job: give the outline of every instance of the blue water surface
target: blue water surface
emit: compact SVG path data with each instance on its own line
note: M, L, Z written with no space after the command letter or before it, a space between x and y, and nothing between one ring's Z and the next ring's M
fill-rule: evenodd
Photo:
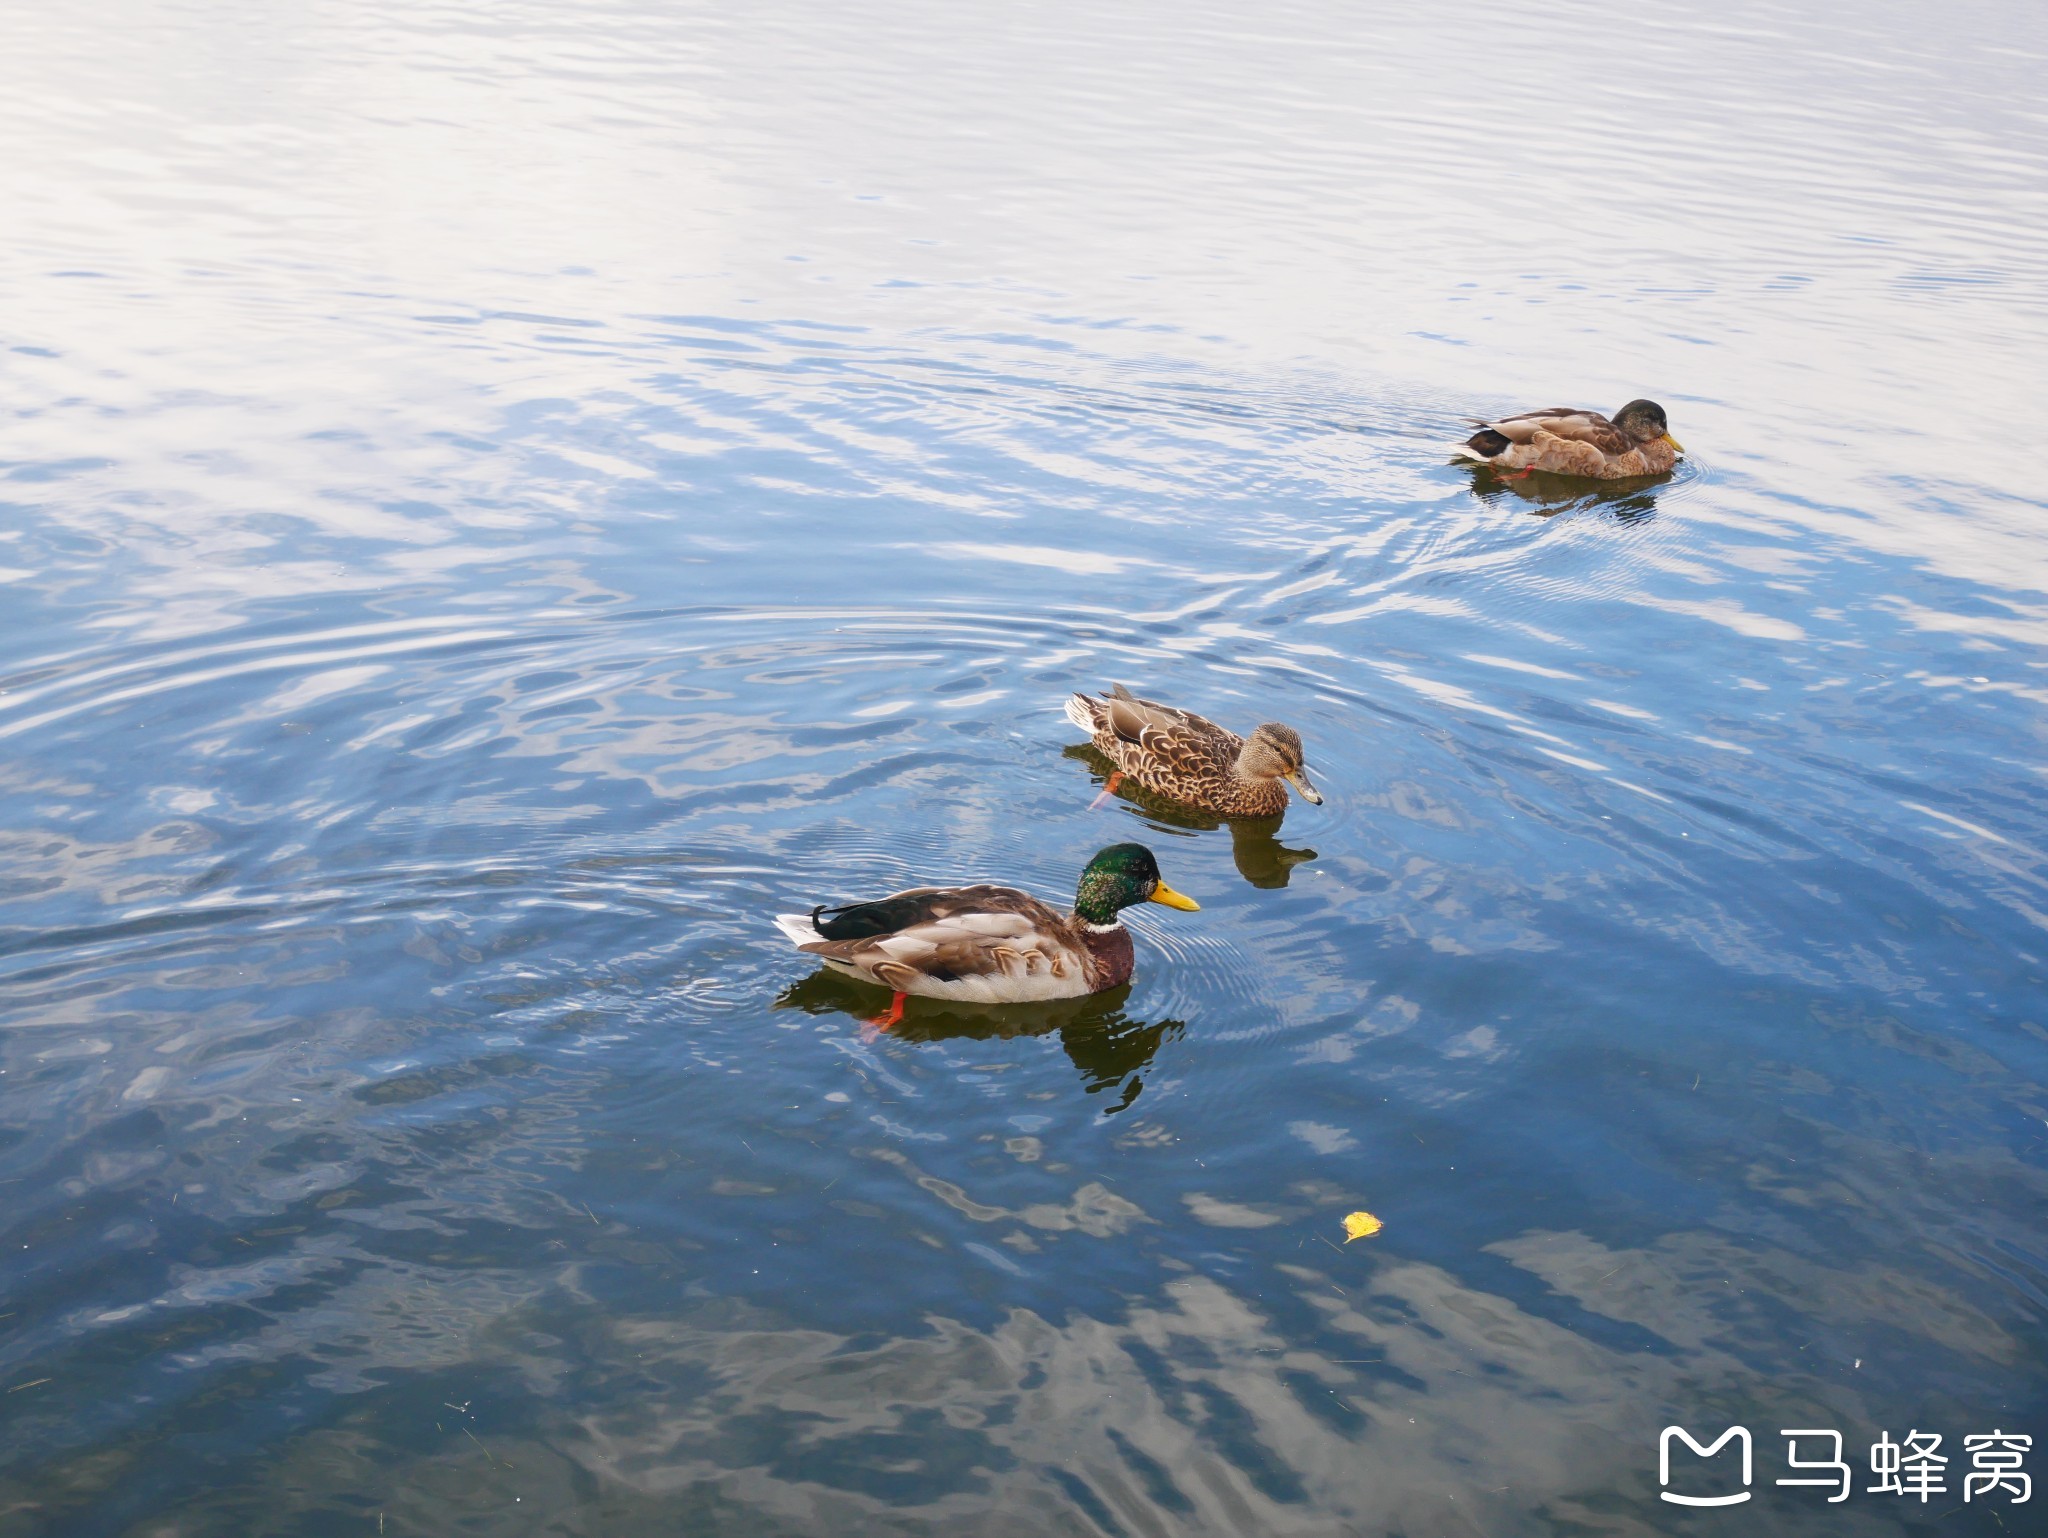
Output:
M2027 6L1869 7L1855 28L1762 3L1378 13L1334 5L765 5L106 3L0 19L0 1534L39 1538L369 1534L1873 1535L2028 1531L2009 1490L1963 1496L1967 1435L2048 1432L2047 539L2033 445L2048 374L2048 130L2033 107L2048 41ZM1202 911L1136 913L1137 977L1099 999L991 1013L915 1000L898 1030L864 1025L887 1000L788 949L769 916L930 880L1001 878L1062 898L1095 848L1138 838ZM1115 679L1243 728L1293 724L1328 803L1235 829L1101 786L1060 703ZM1472 412L1660 399L1689 457L1667 481L1607 488L1477 479L1442 453ZM1713 1511L1660 1502L1658 1432L1754 1433L1752 1501ZM1941 1495L1871 1494L1868 1447L1919 1430L1944 1437ZM1842 1432L1854 1493L1786 1486L1786 1427ZM1738 1488L1689 1461L1672 1490Z

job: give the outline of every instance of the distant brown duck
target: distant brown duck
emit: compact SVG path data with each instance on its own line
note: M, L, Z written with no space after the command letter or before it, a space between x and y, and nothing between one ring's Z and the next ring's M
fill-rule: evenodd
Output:
M1230 818L1268 817L1285 811L1289 783L1311 804L1321 804L1323 799L1306 778L1302 740L1294 729L1275 723L1260 725L1247 740L1196 714L1135 697L1120 683L1107 696L1072 695L1066 703L1066 715L1123 774L1154 792L1185 805Z
M1492 420L1471 419L1480 430L1453 451L1457 456L1517 476L1536 471L1568 476L1611 479L1657 475L1670 470L1683 450L1669 431L1665 410L1655 402L1639 399L1625 405L1612 420L1588 409L1550 408Z
M1147 901L1193 912L1199 905L1166 885L1149 848L1128 842L1100 850L1083 871L1071 915L1013 887L987 884L951 888L919 887L865 903L775 917L776 926L799 948L841 972L889 988L896 994L883 1026L894 1024L909 993L985 1005L1078 997L1119 986L1130 978L1135 960L1132 941L1120 918L1121 909Z

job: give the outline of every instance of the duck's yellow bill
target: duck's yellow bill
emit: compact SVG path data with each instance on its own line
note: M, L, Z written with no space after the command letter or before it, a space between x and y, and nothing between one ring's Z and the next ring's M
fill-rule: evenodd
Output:
M1680 453L1684 452L1682 444L1672 435L1668 433L1663 436L1664 441L1671 446L1674 451Z
M1199 904L1190 898L1174 890L1161 880L1149 897L1149 901L1184 911L1199 911Z

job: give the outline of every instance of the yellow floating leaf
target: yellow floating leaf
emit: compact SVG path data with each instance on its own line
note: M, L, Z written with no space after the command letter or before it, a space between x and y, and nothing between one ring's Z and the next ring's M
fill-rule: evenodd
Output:
M1353 1240L1374 1235L1382 1229L1383 1224L1380 1219L1368 1212L1356 1211L1347 1215L1343 1220L1347 1244Z

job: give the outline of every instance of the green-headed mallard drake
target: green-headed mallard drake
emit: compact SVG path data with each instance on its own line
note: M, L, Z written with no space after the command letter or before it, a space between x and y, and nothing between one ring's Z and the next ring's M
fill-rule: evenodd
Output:
M1113 988L1130 979L1134 963L1133 943L1119 916L1122 909L1148 901L1192 912L1199 906L1164 883L1150 849L1129 842L1102 849L1080 876L1073 913L1065 913L1019 889L997 885L915 888L869 902L775 918L776 925L800 949L844 973L890 988L896 996L884 1026L900 1018L904 995L914 994L971 1003L1000 1004L1076 997Z
M1270 817L1285 810L1287 783L1312 804L1321 804L1323 798L1306 779L1302 740L1294 729L1273 722L1258 726L1248 740L1196 714L1137 698L1119 683L1108 696L1070 695L1065 714L1123 774L1160 795L1228 818Z
M1470 419L1480 430L1453 451L1458 457L1521 476L1535 470L1569 476L1611 479L1657 475L1670 470L1683 450L1669 431L1665 410L1655 402L1639 399L1625 405L1612 420L1588 409L1550 408L1497 419Z

